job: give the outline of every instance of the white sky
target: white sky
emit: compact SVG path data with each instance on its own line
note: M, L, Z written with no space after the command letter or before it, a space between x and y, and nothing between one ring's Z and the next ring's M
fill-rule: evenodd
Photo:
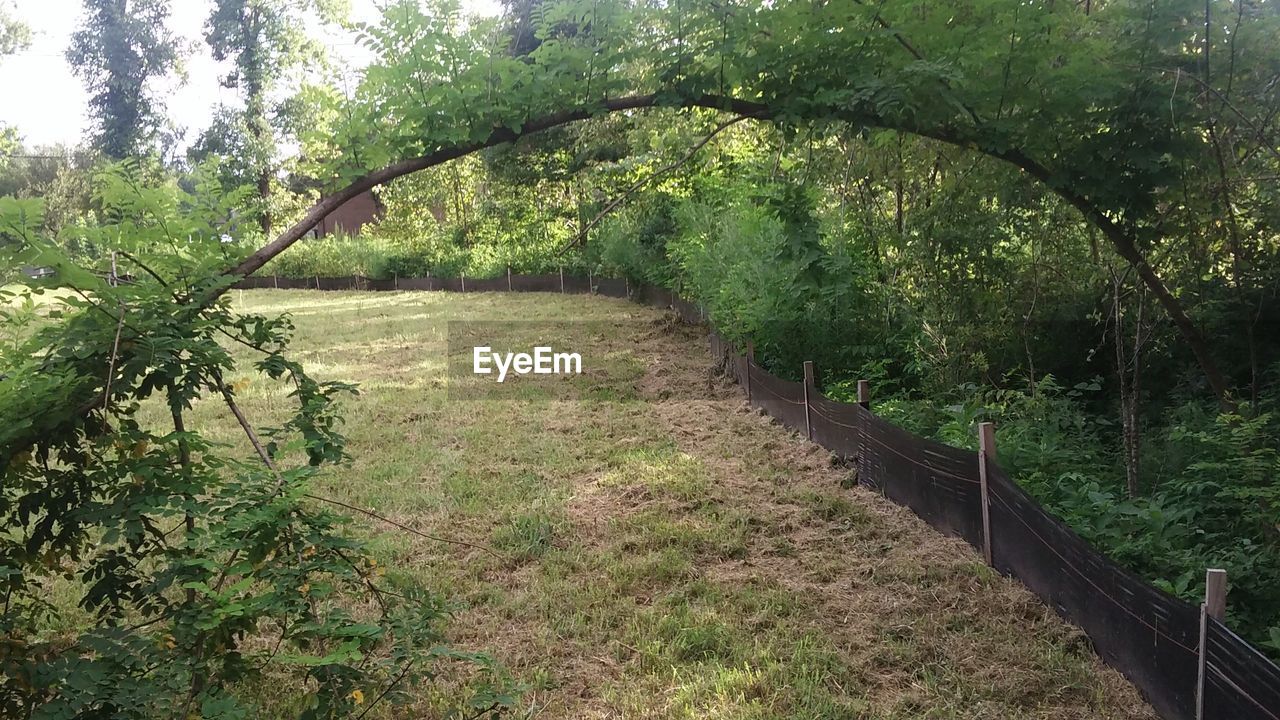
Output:
M17 0L12 14L32 28L33 42L29 49L0 60L0 125L16 126L27 148L61 142L77 145L88 133L87 93L63 56L83 12L80 0ZM160 82L157 98L164 103L164 111L178 126L186 129L184 144L190 144L207 125L211 109L221 103L235 104L236 92L222 87L219 80L226 72L226 66L213 60L203 39L203 24L210 12L211 0L172 0L169 27L196 50L185 61L186 83L172 77ZM347 32L334 28L327 31L324 40L333 55L359 67L365 53ZM374 22L378 17L377 0L351 0L353 21ZM462 6L469 12L496 16L500 8L498 0L463 0Z

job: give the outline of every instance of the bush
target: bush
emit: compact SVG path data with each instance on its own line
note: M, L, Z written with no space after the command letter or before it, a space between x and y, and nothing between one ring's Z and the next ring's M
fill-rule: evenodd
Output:
M704 304L719 331L734 342L755 341L757 359L781 375L798 378L805 360L815 361L829 384L840 379L834 372L879 364L880 375L901 377L904 373L889 370L904 364L894 358L878 319L884 317L882 287L871 270L872 264L845 243L834 242L820 234L810 212L800 207L807 199L787 195L781 199L724 207L712 204L688 203L679 210L681 233L669 246L685 287Z
M388 261L394 251L389 242L369 236L348 236L336 235L313 239L302 239L296 243L266 266L264 271L287 277L299 278L361 276L372 278L389 277Z

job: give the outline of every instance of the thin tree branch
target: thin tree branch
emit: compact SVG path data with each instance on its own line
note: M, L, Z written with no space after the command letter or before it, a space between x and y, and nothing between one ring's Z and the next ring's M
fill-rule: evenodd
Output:
M399 684L412 668L416 662L411 660L407 662L402 670L360 714L356 716L356 720L361 720L367 714L387 696L395 686Z
M635 182L607 205L579 230L577 237L561 249L557 254L562 255L573 247L585 244L588 233L619 205L642 187L674 171L689 161L711 140L722 131L739 122L748 119L752 115L739 115L717 125L713 130L697 143L682 157L676 161Z
M480 550L500 560L507 559L490 548L481 545L459 540L430 535L371 511L345 502L309 493L302 493L303 497L341 507L370 517L425 539L443 543L458 545Z

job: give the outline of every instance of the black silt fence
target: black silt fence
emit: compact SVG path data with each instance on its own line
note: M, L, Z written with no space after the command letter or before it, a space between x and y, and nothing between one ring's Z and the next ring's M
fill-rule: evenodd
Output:
M837 402L811 390L810 401L810 424L812 435L811 439L841 457L855 458L859 456L862 444L861 435L865 430L865 424L870 412L858 405ZM875 479L869 477L860 477L860 482L866 486L879 489Z
M1158 589L1113 563L1044 509L992 462L987 463L988 507L993 567L1018 579L1055 611L1085 631L1101 658L1136 685L1162 718L1177 720L1195 719L1201 610ZM857 460L859 482L908 507L936 528L963 538L979 549L983 544L982 499L978 455L917 436L882 420L860 405L830 400L810 386L807 404L795 405L797 383L783 381L762 370L713 332L710 346L718 359L723 357L732 377L747 390L751 403L840 456ZM1280 667L1215 619L1206 617L1204 720L1280 720Z
M402 290L436 290L435 279L430 277L423 278L396 278L394 282L395 289Z
M512 291L529 292L561 292L561 275L526 275L518 274L511 276L511 287Z
M465 278L465 292L495 292L506 291L509 289L508 280L506 276L495 278Z
M798 382L782 380L771 375L751 362L748 367L752 403L763 409L772 416L782 421L784 425L804 431L805 425L805 398L803 385Z
M1215 619L1207 618L1204 720L1228 720L1236 718L1265 718L1276 720L1280 715L1280 669L1251 645Z
M594 292L599 295L616 298L627 298L629 291L628 284L625 279L617 278L608 278L594 277Z
M631 299L639 304L659 308L668 308L673 304L674 293L668 289L646 284L632 286Z
M879 418L868 412L861 437L861 450L857 458L860 483L877 489L894 501L907 506L936 528L980 546L982 541L980 486L976 455L918 437Z
M701 306L697 304L685 300L677 295L672 302L671 307L681 321L690 324L699 324L705 320L705 315Z
M746 385L748 381L748 360L744 357L739 355L734 357L731 366L732 374L736 382L741 385Z
M1046 511L999 468L989 464L988 471L993 564L999 572L1016 577L1057 612L1085 630L1099 655L1143 690L1156 711L1166 718L1193 718L1195 710L1195 691L1198 663L1199 609L1157 589L1114 564Z
M242 279L233 285L234 288L243 289L263 289L276 287L275 278L269 277L250 276Z
M232 286L239 289L309 289L329 291L360 290L374 291L417 290L460 292L500 292L504 291L535 292L558 292L582 294L592 293L609 297L628 298L633 290L625 279L589 275L585 276L565 274L513 274L493 278L443 277L372 279L359 276L295 278L271 276L251 276L240 280ZM654 306L667 307L673 296L667 289L649 288L645 291L655 298ZM696 312L681 312L682 317L692 321L700 317L700 311ZM655 300L660 296L664 298L660 303ZM696 310L697 306L685 303Z
M590 277L576 276L572 276L566 275L564 279L564 290L566 293L579 294L588 294L592 292L592 283Z

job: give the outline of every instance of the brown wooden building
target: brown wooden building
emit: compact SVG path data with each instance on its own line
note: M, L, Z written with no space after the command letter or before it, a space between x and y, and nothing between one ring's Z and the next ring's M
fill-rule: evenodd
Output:
M365 191L340 206L325 216L315 227L311 233L315 237L336 234L355 235L359 233L364 225L381 218L384 208L381 203L371 191Z

